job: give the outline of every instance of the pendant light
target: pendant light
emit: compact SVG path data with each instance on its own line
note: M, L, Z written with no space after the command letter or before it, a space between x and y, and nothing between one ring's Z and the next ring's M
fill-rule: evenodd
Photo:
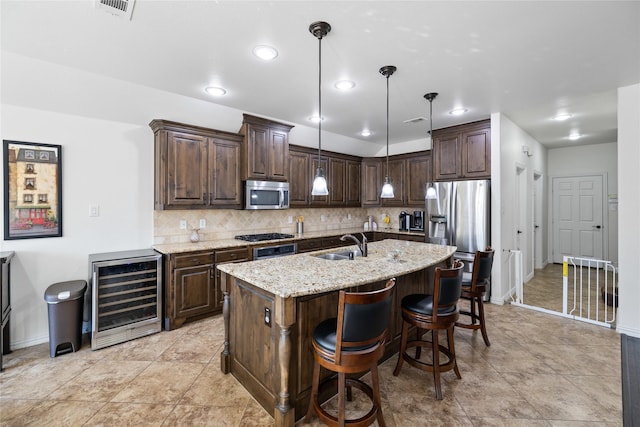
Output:
M386 77L386 144L387 148L386 163L386 174L380 197L383 198L394 198L394 191L389 175L389 78L397 69L397 67L391 65L382 67L379 71L382 75Z
M430 105L430 114L429 119L430 127L431 149L431 155L430 153L431 161L431 172L432 178L434 173L434 143L433 134L432 111L432 104L433 100L437 97L438 93L428 93L424 95L424 98L428 100ZM436 199L437 197L436 191L433 182L428 182L426 192L426 199Z
M321 126L323 118L322 115L321 88L321 63L321 46L322 38L326 36L331 29L331 25L326 22L318 21L313 23L309 27L309 31L319 40L318 69L318 106L319 104L318 113L318 165L313 183L312 192L312 196L324 196L328 195L328 191L327 184L324 173L321 166Z

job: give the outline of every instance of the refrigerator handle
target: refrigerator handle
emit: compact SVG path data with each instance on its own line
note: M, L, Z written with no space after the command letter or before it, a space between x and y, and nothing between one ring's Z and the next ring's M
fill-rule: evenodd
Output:
M456 182L452 182L451 187L451 191L449 201L450 216L449 221L447 228L449 231L449 236L447 236L449 240L449 245L455 245L456 239L456 230L458 218L457 211L458 207L457 198L458 187Z

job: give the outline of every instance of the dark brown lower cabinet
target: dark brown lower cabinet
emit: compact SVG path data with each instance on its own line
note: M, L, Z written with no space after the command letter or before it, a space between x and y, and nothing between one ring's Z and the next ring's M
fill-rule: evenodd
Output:
M200 319L222 312L222 296L215 266L220 263L249 261L249 248L245 246L240 248L227 248L214 251L204 251L165 255L165 279L164 302L164 330L171 330L179 327L186 322Z

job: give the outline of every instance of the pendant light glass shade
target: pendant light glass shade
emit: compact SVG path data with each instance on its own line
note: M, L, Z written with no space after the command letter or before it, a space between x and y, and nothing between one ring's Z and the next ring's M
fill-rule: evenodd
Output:
M389 77L398 69L394 66L383 66L379 71L382 75L386 77L386 144L387 148L386 163L386 174L384 184L382 188L380 198L395 198L394 191L389 175Z
M430 127L431 149L430 157L431 161L431 174L433 177L434 171L434 150L433 152L434 144L433 134L432 113L432 104L433 100L437 97L438 93L428 93L424 95L424 98L428 100L430 105L430 112L429 119ZM436 190L433 182L427 182L426 187L426 194L425 199L429 200L437 198Z
M394 198L394 190L390 180L388 176L385 177L385 182L382 188L381 194L381 198Z
M314 196L324 196L328 195L328 188L324 173L321 166L321 141L322 113L321 90L322 63L321 58L322 49L321 48L322 38L327 35L331 28L330 24L320 21L312 23L309 27L309 31L319 40L318 69L318 118L318 165L314 179L311 195Z
M317 167L316 174L313 182L312 193L310 193L314 196L321 196L328 195L328 191L327 184L326 180L324 176L324 173L321 167Z

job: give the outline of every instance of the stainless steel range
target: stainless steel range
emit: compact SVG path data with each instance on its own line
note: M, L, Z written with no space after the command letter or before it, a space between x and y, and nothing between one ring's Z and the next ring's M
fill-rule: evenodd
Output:
M291 234L275 233L263 233L261 234L255 234L241 235L235 236L235 239L252 242L266 241L271 240L286 239L290 239L295 236Z
M291 255L295 254L297 250L297 246L294 242L289 243L277 244L259 247L253 249L253 260L272 258L283 256ZM291 234L275 233L260 233L262 234L239 235L235 237L236 239L251 242L256 242L287 239L291 239L295 236Z

